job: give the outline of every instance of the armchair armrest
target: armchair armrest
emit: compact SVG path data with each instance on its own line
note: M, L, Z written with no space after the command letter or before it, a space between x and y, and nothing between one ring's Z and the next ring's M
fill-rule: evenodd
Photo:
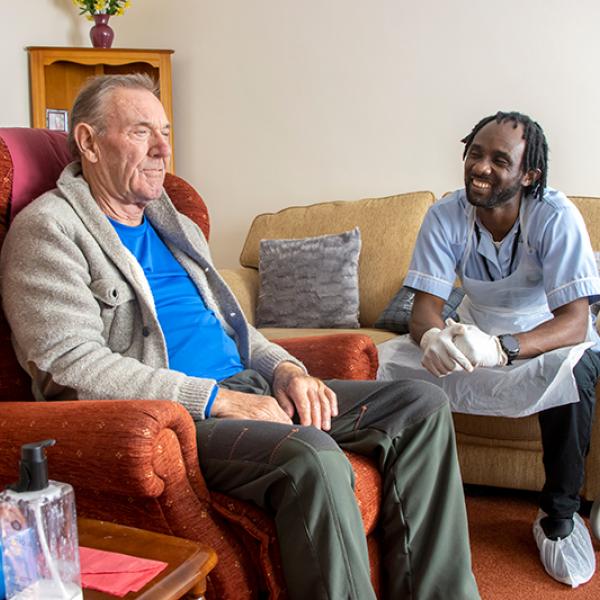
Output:
M323 379L349 379L360 380L375 379L378 366L378 358L376 346L370 337L364 334L341 333L328 335L303 337L276 340L276 342L305 364L310 374Z
M75 489L76 507L79 516L116 522L131 526L194 540L207 544L216 550L220 562L211 574L209 588L211 598L251 598L246 589L254 589L257 585L252 563L239 536L211 505L211 500L199 467L194 423L190 415L178 403L155 400L78 400L63 402L0 402L0 487L17 479L19 448L22 443L49 438L57 439L56 445L47 449L50 479L71 483Z
M47 450L50 478L71 483L76 489L107 496L117 494L132 498L156 498L163 494L166 485L184 476L199 499L207 501L209 497L205 483L199 469L193 421L185 409L176 403L167 401L133 400L80 400L63 402L0 402L0 485L17 480L20 446L24 443L50 438L56 439L57 444ZM177 445L176 453L182 457L179 461L161 460L161 455L169 451L168 445Z
M256 304L258 295L259 281L258 269L240 267L235 269L220 269L219 273L231 289L239 303L247 319L251 324L255 323Z

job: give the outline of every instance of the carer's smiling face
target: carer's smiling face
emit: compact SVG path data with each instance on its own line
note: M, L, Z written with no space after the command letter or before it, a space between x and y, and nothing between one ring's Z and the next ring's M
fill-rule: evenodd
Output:
M522 169L523 155L525 150L524 129L520 123L515 127L513 121L508 120L500 123L492 121L484 126L475 136L466 154L464 166L465 187L468 201L474 206L484 208L492 208L503 205L513 199L520 199L522 188L525 183L525 174Z
M106 128L97 135L98 169L104 188L112 198L123 204L136 204L142 207L149 202L160 197L166 172L167 162L171 153L169 141L170 126L163 107L159 100L149 91L141 89L129 89L123 88L114 90L107 99L104 123Z

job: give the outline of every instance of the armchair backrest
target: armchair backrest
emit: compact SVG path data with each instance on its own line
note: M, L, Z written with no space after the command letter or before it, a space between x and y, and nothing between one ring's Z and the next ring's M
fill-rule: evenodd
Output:
M22 128L0 128L0 247L12 220L18 212L39 195L53 188L62 170L72 159L67 147L66 137L64 133L42 129ZM31 400L30 379L20 367L14 353L10 337L10 329L2 311L0 309L0 401ZM177 209L198 224L208 240L210 230L208 211L202 199L192 186L175 175L167 174L164 187Z

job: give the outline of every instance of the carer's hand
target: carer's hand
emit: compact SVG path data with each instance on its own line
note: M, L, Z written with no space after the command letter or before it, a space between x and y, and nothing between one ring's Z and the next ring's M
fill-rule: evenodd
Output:
M484 332L474 325L468 324L456 324L452 323L455 327L455 332L454 342L457 347L470 361L474 366L481 367L488 367L505 366L508 361L508 356L504 351L497 336L491 336Z
M301 425L312 425L320 429L327 430L331 429L331 418L338 415L338 407L336 394L319 379L305 374L302 369L290 362L283 362L278 365L274 373L272 388L275 397L286 414L291 418L297 410Z
M457 328L462 327L450 319L446 321L446 328L441 330L435 326L426 331L421 338L420 345L423 351L422 365L430 372L437 377L443 377L452 372L462 370L469 372L473 371L473 365L460 349L455 345L454 340L456 334L464 332L463 330L457 331Z
M214 400L210 415L219 418L242 419L269 421L287 424L291 424L292 420L281 407L274 397L233 391L224 388L220 388Z

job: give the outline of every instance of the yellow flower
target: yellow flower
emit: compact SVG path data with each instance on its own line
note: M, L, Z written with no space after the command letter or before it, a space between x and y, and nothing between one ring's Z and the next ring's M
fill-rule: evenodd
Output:
M89 21L93 21L94 19L92 15L91 14L87 14L85 18Z
M126 9L130 7L130 0L71 0L73 4L80 9L80 14L84 15L91 20L93 16L100 14L113 15L123 15Z

